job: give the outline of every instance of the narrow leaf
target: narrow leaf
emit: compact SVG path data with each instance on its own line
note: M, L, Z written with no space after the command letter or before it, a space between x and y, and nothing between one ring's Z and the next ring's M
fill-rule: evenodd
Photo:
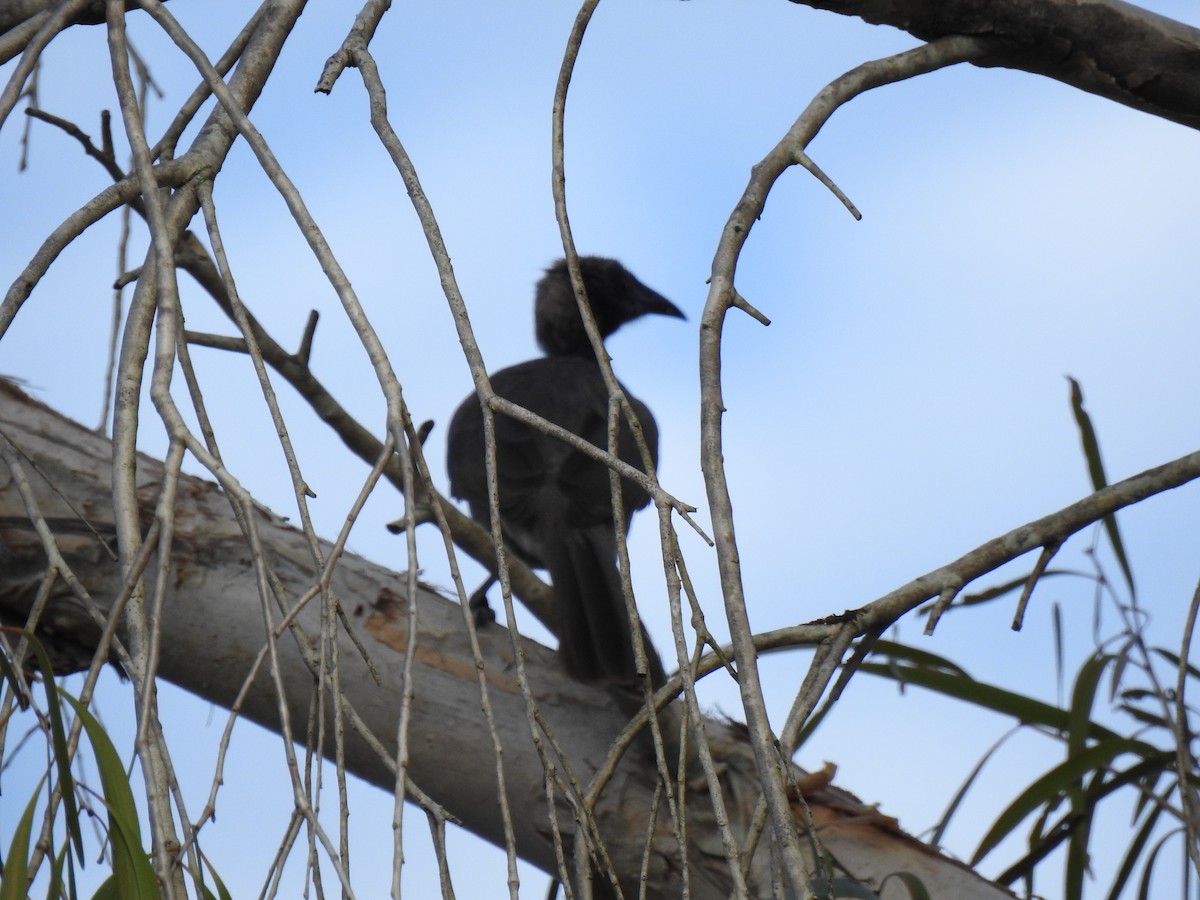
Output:
M1046 828L1044 824L1053 808L1048 808L1034 829L1030 844L1031 851L994 879L1000 883L1009 884L1019 878L1031 876L1036 865L1060 846L1074 831L1079 820L1073 813ZM1174 763L1174 753L1170 751L1158 751L1156 756L1144 758L1129 768L1115 773L1104 782L1091 784L1087 791L1087 802L1090 807L1097 807L1103 799L1130 785L1139 785L1139 793L1145 789L1143 785L1156 781L1157 777L1172 770Z
M26 890L27 869L32 823L38 797L45 780L45 775L39 781L17 825L7 854L4 859L3 875L0 879L0 900L25 900L27 895Z
M944 835L949 826L953 816L972 785L992 756L1013 734L1017 733L1017 729L1010 729L986 751L973 768L950 802L936 826L929 842L935 846L940 846Z
M70 852L70 845L68 842L59 853L53 855L53 860L50 870L50 878L46 893L47 897L56 898L64 896L64 889L62 875L65 862Z
M1067 860L1064 872L1064 900L1082 900L1084 879L1089 869L1090 857L1088 850L1094 807L1088 807L1080 812L1080 818L1077 824L1072 828L1068 845Z
M100 776L109 820L109 837L112 847L114 888L121 900L158 900L161 894L156 876L143 850L137 811L124 767L116 750L101 725L81 703L67 693L61 693L62 697L68 701L82 722L91 744Z
M903 882L909 893L911 900L931 900L928 890L920 878L914 873L907 871L897 871L889 874L883 881L881 885L881 892L889 880L896 878Z
M1168 720L1164 717L1143 709L1126 704L1120 704L1118 708L1125 712L1133 718L1147 725L1170 730L1173 723Z
M1180 662L1180 657L1176 654L1164 648L1157 647L1152 649L1152 652L1167 660L1171 665L1178 669ZM1189 677L1196 678L1200 678L1200 669L1189 663L1186 667Z
M1141 855L1143 850L1157 823L1161 812L1166 805L1164 796L1162 804L1151 804L1145 820L1135 837L1126 850L1125 856L1109 890L1108 900L1118 900Z
M1182 833L1184 829L1176 829L1163 836L1155 845L1148 857L1143 870L1143 874L1140 881L1138 897L1142 900L1150 900L1151 896L1149 891L1151 884L1154 868L1159 854L1168 840Z
M997 599L1005 595L1023 588L1028 582L1033 572L1031 572L1022 576L977 592L963 594L956 605L961 606L977 605ZM1048 568L1039 575L1040 579L1062 575L1078 575L1083 574L1071 570L1054 568Z
M1123 737L1099 742L1048 771L1021 793L1001 814L981 842L971 860L971 865L975 865L1006 837L1031 813L1040 806L1056 802L1066 789L1086 774L1106 766L1115 758L1124 753L1137 753L1137 743Z
M1110 655L1096 653L1092 655L1080 669L1076 676L1068 718L1067 740L1068 754L1073 755L1082 751L1089 736L1090 718L1098 686L1105 668L1114 659Z
M1098 491L1109 485L1107 480L1101 457L1097 436L1090 418L1083 405L1083 397L1080 385L1074 378L1068 377L1071 387L1071 405L1079 431L1093 489ZM1118 562L1125 576L1131 596L1136 595L1132 572L1119 531L1115 515L1109 514L1102 519Z
M934 669L966 676L966 671L949 659L909 645L882 639L876 642L871 654L873 656L885 656L893 660L904 660L928 669Z
M1052 628L1054 641L1055 657L1056 684L1058 689L1057 697L1061 703L1065 671L1063 637L1063 627L1061 605L1056 601L1052 607Z
M918 685L970 703L976 706L1011 716L1023 723L1045 726L1064 733L1068 726L1068 712L1059 707L964 676L931 671L911 666L888 666L876 663L864 663L861 671ZM1115 732L1093 722L1088 728L1088 736L1095 740L1115 739L1119 737ZM1138 743L1142 756L1155 752L1151 745Z
M42 674L48 714L51 728L51 741L54 753L54 759L58 772L59 788L67 832L79 858L83 859L82 830L80 826L75 793L75 784L70 764L71 758L68 748L57 684L49 658L40 640L30 632L23 631L38 661L39 669Z

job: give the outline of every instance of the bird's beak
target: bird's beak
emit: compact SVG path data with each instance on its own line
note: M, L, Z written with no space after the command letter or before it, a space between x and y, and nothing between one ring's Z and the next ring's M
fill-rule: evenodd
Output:
M685 314L676 306L660 294L643 285L639 285L640 289L639 305L643 314L659 314L682 319L686 319Z

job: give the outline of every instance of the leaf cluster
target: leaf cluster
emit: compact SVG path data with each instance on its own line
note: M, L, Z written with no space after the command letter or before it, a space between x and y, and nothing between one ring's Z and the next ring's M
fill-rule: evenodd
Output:
M1150 898L1154 875L1167 856L1177 866L1178 856L1162 852L1173 845L1183 856L1194 855L1196 835L1185 824L1196 816L1191 799L1200 780L1191 761L1192 730L1188 718L1195 713L1169 684L1195 683L1200 671L1170 649L1146 646L1147 619L1137 602L1133 570L1114 514L1100 523L1124 578L1120 590L1105 576L1094 546L1088 549L1094 572L1041 568L963 598L955 608L978 606L1005 598L1020 589L1022 605L1042 577L1062 576L1093 581L1099 598L1109 599L1123 625L1117 634L1100 639L1072 677L1069 700L1061 706L978 680L953 661L894 641L878 640L860 671L929 690L1012 719L1017 724L977 761L932 832L931 843L939 844L960 806L995 754L1014 734L1031 729L1059 743L1062 758L1016 793L986 830L969 863L977 865L1025 827L1024 852L1007 865L996 880L1007 885L1022 884L1032 897L1040 866L1057 850L1067 854L1060 895L1068 900L1081 898L1089 874L1094 827L1102 811L1132 797L1131 836L1105 896L1114 900L1136 882L1138 898ZM1107 485L1096 431L1085 408L1079 383L1071 378L1071 402L1089 475L1096 491ZM1055 645L1061 679L1063 651L1061 609L1054 605ZM1192 871L1185 863L1182 870L1190 881Z
M4 654L0 654L0 677L20 702L5 704L10 712L0 727L6 730L16 715L36 720L31 732L45 737L48 767L32 791L4 855L0 878L0 900L23 900L46 855L50 860L45 897L78 900L77 871L85 866L85 831L79 811L91 812L90 798L94 793L72 770L79 762L76 751L80 729L86 736L101 784L97 797L106 812L101 828L104 859L112 872L92 896L92 900L155 900L163 896L158 877L146 851L129 774L104 726L80 701L57 685L48 653L34 634L23 632L41 674L41 704L36 693L30 690L26 673L20 672ZM206 884L203 872L192 872L198 896L209 900L228 900L231 896L216 872L210 869L214 886ZM41 813L40 840L34 841L34 824ZM6 755L0 768L6 768L10 760Z

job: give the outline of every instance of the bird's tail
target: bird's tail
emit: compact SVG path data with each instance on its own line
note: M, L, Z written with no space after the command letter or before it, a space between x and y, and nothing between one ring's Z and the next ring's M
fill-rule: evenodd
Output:
M546 544L555 548L551 558L545 560L554 586L559 617L559 651L569 675L584 682L631 686L639 685L631 629L619 573L616 566L616 546L611 524L598 524L586 528L566 527ZM666 681L661 661L643 629L642 635L648 661L652 687L657 688Z

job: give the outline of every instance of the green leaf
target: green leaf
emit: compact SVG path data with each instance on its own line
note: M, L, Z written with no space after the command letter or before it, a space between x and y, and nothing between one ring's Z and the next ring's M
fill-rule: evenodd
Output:
M1052 606L1052 628L1055 652L1054 656L1055 660L1056 684L1058 691L1057 697L1061 702L1065 671L1063 637L1063 627L1061 605L1056 601Z
M0 900L24 900L27 896L27 866L29 858L29 845L32 829L32 823L38 797L45 781L44 774L39 781L17 825L7 854L4 859L3 875L0 879Z
M1110 686L1108 694L1108 698L1111 703L1121 692L1126 670L1130 664L1130 656L1132 640L1120 648L1115 654L1116 664L1113 668L1110 677Z
M1022 576L977 592L963 594L955 605L964 606L979 605L999 598L1023 588L1028 582L1032 574L1032 571ZM1055 568L1048 568L1039 576L1039 580L1060 575L1072 575L1088 577L1085 573L1072 570Z
M1040 725L1065 733L1068 725L1068 712L1050 704L960 675L938 672L911 666L894 665L890 666L874 663L865 663L860 670L888 678L898 679L968 702L973 705L1007 715L1027 724ZM1092 722L1088 735L1094 739L1117 738L1115 733Z
M807 720L797 735L795 741L795 747L797 750L805 745L808 740L822 723L827 714L831 711L832 707L827 699L823 706Z
M1150 805L1148 813L1145 820L1127 849L1121 865L1111 885L1107 900L1118 900L1150 836L1158 822L1160 814L1167 806L1166 797L1162 797L1160 803Z
M100 776L109 820L109 837L112 849L114 889L122 900L159 900L161 894L156 876L143 850L137 811L124 767L114 747L103 728L84 706L68 694L62 693L62 697L68 701L82 722L91 744Z
M971 865L975 865L1013 831L1029 814L1042 805L1057 803L1063 793L1087 774L1107 766L1118 756L1127 753L1138 754L1140 743L1124 738L1114 738L1099 742L1053 768L1040 777L1016 798L1001 814L981 842L971 860Z
M1139 707L1135 707L1128 704L1121 704L1117 707L1125 712L1133 718L1149 726L1167 729L1171 728L1172 723L1162 716L1150 712Z
M1122 691L1117 695L1121 700L1126 702L1126 705L1149 699L1153 700L1158 697L1158 692L1143 688L1130 688Z
M951 820L968 791L990 758L1013 734L1017 733L1016 729L1011 729L990 747L979 760L954 796L937 824L929 842L935 846L940 846L944 835L949 826Z
M904 660L928 669L934 669L966 676L967 672L957 664L949 659L912 646L892 641L880 639L875 644L871 656L881 655L893 660Z
M207 868L215 883L217 891L216 896L211 892L203 882L203 872L198 880L200 889L206 899L211 898L211 900L232 900L232 896L224 884L217 871L211 864L206 856L200 851L201 862L203 867Z
M919 877L914 873L907 871L897 871L890 874L884 878L880 889L881 893L889 880L896 878L903 882L913 900L931 900L929 892Z
M1151 896L1149 891L1154 868L1159 853L1169 839L1183 833L1183 829L1175 829L1164 836L1156 843L1149 856L1144 867L1142 877L1140 881L1138 894L1139 900L1151 900Z
M68 861L70 854L70 844L68 843L62 850L53 856L53 861L50 871L50 880L47 888L46 897L57 898L64 896L63 875L64 864ZM72 872L71 888L68 895L73 899L75 895L73 887L74 881Z
M1174 667L1178 669L1180 665L1180 657L1176 654L1164 648L1155 647L1151 652L1165 659ZM1200 678L1200 670L1189 663L1186 667L1189 677L1194 678Z
M71 758L68 747L57 685L50 661L40 640L30 632L23 631L38 660L39 668L43 676L43 685L46 696L47 712L50 722L55 764L58 770L59 788L67 832L74 846L76 854L81 860L83 855L82 832L75 795L75 784L70 764Z
M1047 829L1044 823L1058 803L1047 806L1033 831L1029 843L1031 851L994 879L1001 884L1009 884L1019 878L1031 876L1035 866L1072 835L1080 820L1072 811ZM1137 785L1139 796L1151 789L1163 774L1173 773L1175 760L1173 751L1157 751L1155 755L1143 758L1127 769L1115 772L1108 780L1098 783L1094 781L1086 791L1087 805L1095 807L1106 797L1130 785Z
M1088 850L1094 807L1087 806L1080 809L1080 816L1075 826L1071 828L1066 863L1064 870L1064 900L1082 900L1084 879L1089 869L1090 856Z
M1082 751L1089 736L1091 721L1090 717L1099 683L1105 669L1114 658L1106 654L1097 653L1089 657L1076 675L1068 717L1067 738L1068 755L1073 755Z
M1080 432L1081 440L1093 488L1097 491L1107 487L1108 483L1102 461L1096 433L1090 418L1083 405L1083 397L1080 385L1074 378L1068 377L1071 387L1071 406ZM1104 525L1118 562L1125 576L1132 597L1136 594L1132 572L1119 531L1115 515L1110 514L1103 517Z
M1147 805L1154 805L1157 801L1156 794L1158 786L1164 775L1174 775L1174 763L1170 762L1159 768L1154 768L1141 775L1137 781L1137 795L1133 813L1134 819L1142 815ZM1165 794L1169 795L1174 788L1174 778Z
M1033 896L1033 882L1038 864L1056 849L1061 840L1052 833L1053 827L1047 832L1047 824L1054 808L1047 806L1033 823L1027 840L1028 852L994 879L997 883L1008 885L1019 878L1025 881L1027 895Z

